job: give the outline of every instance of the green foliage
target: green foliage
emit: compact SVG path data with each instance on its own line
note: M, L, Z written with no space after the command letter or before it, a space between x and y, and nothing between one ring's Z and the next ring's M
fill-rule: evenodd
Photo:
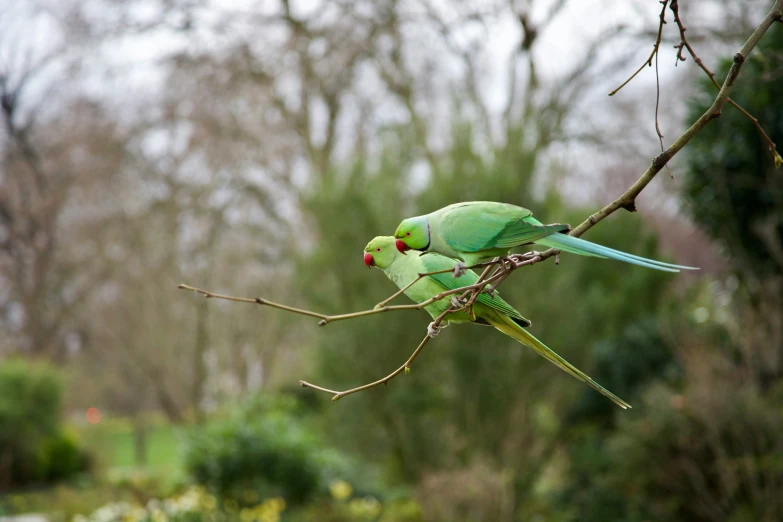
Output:
M752 122L734 108L726 105L719 119L712 122L696 136L687 149L689 170L685 185L690 212L713 238L721 242L731 255L733 267L741 278L755 278L783 271L779 262L780 246L783 242L783 177L780 169L775 168L767 143L756 130ZM757 49L743 65L740 79L731 92L732 98L757 118L771 139L780 147L783 142L783 85L783 31L774 26L760 42ZM717 90L704 78L700 94L691 107L690 118L694 119L708 108ZM725 60L719 70L718 77L724 76L732 62Z
M697 328L688 321L687 305L670 316L666 326L647 321L629 326L621 337L598 345L595 378L620 394L633 393L632 385L643 393L634 409L608 423L600 405L585 397L571 412L580 429L570 431L568 480L555 497L557 502L568 502L572 521L635 522L650 520L726 521L780 521L783 511L779 490L783 473L783 417L779 406L781 398L780 319L783 302L780 293L781 264L775 259L783 242L783 181L765 141L742 114L727 105L720 118L706 127L687 149L690 167L685 187L693 218L730 254L726 257L740 284L740 292L724 294L726 312ZM757 117L774 142L783 141L783 110L774 100L783 97L783 31L772 29L744 65L741 78L731 97ZM695 119L711 104L716 91L707 79L692 106L689 120ZM635 354L630 360L621 355L626 349ZM721 68L723 75L729 69L726 61ZM672 336L660 335L668 329Z
M69 478L76 473L88 469L90 462L90 458L81 447L76 434L70 431L64 430L53 437L46 439L43 443L39 455L39 464L43 478L48 482L53 482Z
M62 430L60 425L61 392L62 384L56 369L44 363L33 363L18 359L10 359L0 363L0 453L4 461L0 468L0 489L17 487L36 482L50 482L64 479L87 469L89 461L85 453L81 450L74 434Z
M671 379L680 373L672 348L663 334L661 319L649 317L627 326L618 337L605 340L597 344L592 356L593 366L592 377L621 397L633 397L650 382L667 378ZM586 422L594 425L609 424L614 418L615 411L612 405L595 394L584 393L572 409L568 421L572 423Z
M783 461L780 457L783 417L775 399L760 396L749 386L738 392L737 382L724 381L724 386L716 388L713 383L694 379L683 393L663 385L649 388L642 406L646 414L624 416L609 440L602 443L595 439L574 457L575 487L567 498L580 514L573 520L610 522L656 520L687 520L691 521L736 520L774 521L783 516L783 506L777 486L783 473Z
M42 438L54 435L57 431L59 420L62 384L55 368L44 363L32 363L19 359L4 360L0 368L0 444L6 447L12 444L20 445L34 443Z
M207 486L227 502L245 503L245 498L248 491L262 498L281 496L291 503L301 503L312 497L319 485L319 470L316 453L317 446L312 435L294 415L295 408L291 401L266 397L244 403L232 409L225 418L218 418L206 425L194 428L188 436L184 459L187 470L196 482Z

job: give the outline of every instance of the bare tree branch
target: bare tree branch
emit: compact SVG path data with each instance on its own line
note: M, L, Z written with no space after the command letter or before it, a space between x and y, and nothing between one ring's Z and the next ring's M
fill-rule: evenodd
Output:
M381 385L386 385L392 379L402 372L409 373L411 364L431 338L429 334L425 336L416 349L404 364L396 370L382 379L354 388L340 392L328 389L308 382L303 380L298 381L302 387L310 388L327 393L333 394L332 400L335 401L345 396ZM448 311L442 314L443 317Z
M710 108L664 152L654 158L650 166L636 182L623 194L611 203L592 215L569 233L577 238L593 226L613 213L621 207L632 212L636 210L635 205L635 199L665 165L699 132L712 120L720 116L722 108L728 100L730 92L738 76L744 62L761 38L775 21L780 17L783 6L783 0L776 0L772 8L742 47L733 57L733 63L719 92Z
M200 294L207 298L214 298L238 302L251 303L268 306L293 313L313 317L320 319L318 326L324 326L333 322L358 318L385 312L401 310L420 310L433 303L460 292L470 292L484 289L488 285L499 279L499 275L484 280L480 278L475 284L442 292L418 304L404 305L394 305L390 306L385 304L403 292L399 291L374 308L351 313L330 315L277 303L260 297L252 298L238 297L215 293L185 284L179 284L177 289L189 290ZM452 271L449 270L420 274L418 278L408 285L406 289L423 278L428 276ZM531 257L527 260L522 262L514 263L512 270L522 266L533 264L532 260L541 261L535 257ZM498 262L491 262L473 266L477 267L493 267Z
M624 82L618 87L608 94L612 96L620 90L632 80L643 70L645 66L652 66L652 60L657 54L659 50L662 37L663 25L666 24L665 17L665 10L669 1L670 0L661 0L662 8L659 17L660 21L656 39L651 53L648 59Z
M672 0L670 8L674 15L674 19L680 34L681 42L673 47L678 48L677 61L685 61L683 54L683 48L687 49L694 61L709 77L714 86L718 89L722 88L715 78L715 73L709 69L697 55L685 35L687 29L684 25L679 14L679 9L678 0ZM756 128L768 145L773 155L773 160L776 167L783 165L783 159L777 151L776 145L764 130L757 119L749 113L732 99L728 97L728 103L735 107L744 115L751 120ZM782 15L778 14L777 21L780 21Z

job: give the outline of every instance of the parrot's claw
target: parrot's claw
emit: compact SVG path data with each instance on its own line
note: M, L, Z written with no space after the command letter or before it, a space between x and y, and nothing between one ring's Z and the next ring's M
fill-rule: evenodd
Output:
M523 254L512 254L508 256L508 259L512 261L515 265L519 266L523 262L528 261L536 257L541 255L540 252L534 250Z
M452 296L451 301L451 306L455 309L459 309L463 307L464 305L457 296Z
M436 337L440 332L441 327L439 327L435 326L435 322L431 322L428 326L427 331L428 336L432 338Z
M494 298L495 292L495 286L497 285L491 285L493 286L488 286L483 289L482 292L487 294L491 297L489 298Z
M461 261L456 263L453 268L452 273L454 278L458 278L465 274L466 272L466 265L462 262Z

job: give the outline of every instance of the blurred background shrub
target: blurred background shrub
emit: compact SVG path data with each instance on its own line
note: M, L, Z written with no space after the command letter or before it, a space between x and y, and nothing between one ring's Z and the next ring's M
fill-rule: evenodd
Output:
M17 358L5 360L0 367L0 491L36 484L51 483L69 478L89 468L89 458L74 432L63 428L61 417L62 380L56 368L44 362L32 362Z

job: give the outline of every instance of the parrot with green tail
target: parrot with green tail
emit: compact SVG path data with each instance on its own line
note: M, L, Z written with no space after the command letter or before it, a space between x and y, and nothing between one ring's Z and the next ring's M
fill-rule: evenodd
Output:
M458 277L465 272L465 266L474 264L497 257L507 257L510 249L522 245L535 244L578 255L602 258L609 258L653 269L670 272L678 272L682 269L694 271L698 268L666 263L619 251L568 235L569 226L564 224L553 224L545 225L533 218L530 210L514 205L496 202L484 202L479 201L452 204L429 214L404 219L395 231L396 246L402 254L410 249L437 253L460 260L453 273Z
M470 311L465 309L446 315L438 329L434 329L434 322L429 325L428 332L431 336L437 335L439 329L451 323L471 322L475 324L491 326L524 345L529 347L566 372L590 386L626 410L630 405L606 389L561 357L524 329L532 324L515 309L496 294L492 297L482 292L477 298ZM453 269L458 261L435 253L424 254L415 250L405 255L398 251L395 238L390 236L375 237L364 249L364 261L367 266L381 269L401 290L418 278L420 274ZM421 303L442 292L476 284L478 277L473 271L467 270L459 283L448 271L422 278L403 292L416 303ZM423 308L435 319L454 304L459 304L454 295L451 300L447 297L427 305Z

